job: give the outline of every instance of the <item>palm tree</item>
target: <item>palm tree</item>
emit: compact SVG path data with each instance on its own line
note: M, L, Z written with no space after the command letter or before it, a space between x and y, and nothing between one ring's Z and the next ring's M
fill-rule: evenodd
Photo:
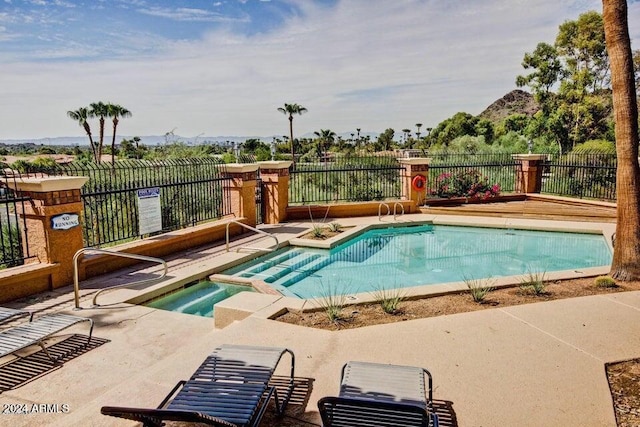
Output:
M614 112L617 161L616 190L617 194L617 218L613 260L610 274L613 278L625 281L640 279L640 192L640 166L638 160L638 109L635 88L634 73L627 18L627 4L625 0L603 0L603 17L606 45L610 62Z
M96 162L100 162L102 155L102 150L104 139L104 134L105 118L108 114L107 105L102 102L98 102L96 103L91 103L90 105L89 116L93 118L99 118L99 141L97 149L97 157Z
M94 159L96 159L96 149L95 144L92 138L92 134L88 120L90 117L89 111L87 107L81 107L74 111L67 111L67 116L76 121L77 121L80 126L84 128L85 131L89 138L91 148Z
M336 133L328 129L321 129L319 132L317 131L313 133L317 136L321 143L321 149L325 163L326 161L326 151L327 145L330 146L335 141Z
M421 134L420 129L423 125L422 123L416 123L415 126L417 127L416 138L419 140Z
M404 134L404 140L405 144L407 143L408 139L410 136L411 130L407 128L408 129L403 129L402 131Z
M295 154L293 132L293 114L301 115L309 110L297 104L291 104L285 103L283 107L279 107L277 110L286 115L288 115L290 132L290 137L291 151L292 161L295 165Z
M128 109L116 104L106 103L107 113L108 117L112 118L113 126L112 138L111 149L111 156L112 164L115 164L115 148L116 132L120 117L121 118L127 118L132 116L132 113Z

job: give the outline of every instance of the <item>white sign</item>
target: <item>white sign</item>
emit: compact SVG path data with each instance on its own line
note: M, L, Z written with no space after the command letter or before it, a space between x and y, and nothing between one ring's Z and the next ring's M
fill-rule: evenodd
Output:
M160 188L156 187L150 188L137 190L139 219L139 235L147 234L162 230L162 218L161 211Z
M53 230L66 230L70 229L79 225L79 216L76 214L67 213L58 215L51 218L51 226Z

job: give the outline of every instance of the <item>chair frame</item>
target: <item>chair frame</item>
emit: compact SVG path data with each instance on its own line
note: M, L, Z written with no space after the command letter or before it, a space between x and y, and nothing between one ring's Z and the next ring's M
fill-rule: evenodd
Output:
M39 345L50 360L54 363L58 363L59 358L57 359L51 356L44 344L44 340L70 327L82 322L89 322L90 326L89 335L85 346L91 342L94 323L92 319L81 317L68 315L59 313L42 316L23 324L0 331L0 358L6 356L11 355L20 356L14 353L25 348L35 345Z
M438 427L438 418L433 409L432 384L432 377L429 371L422 368L396 365L370 364L373 366L391 371L395 368L410 368L418 370L427 378L426 390L422 390L422 396L416 396L415 402L406 402L391 400L386 396L393 397L393 393L387 392L382 379L378 390L374 393L359 392L358 387L350 383L345 377L346 370L352 364L365 364L369 362L349 362L342 366L340 392L338 397L330 396L321 398L318 402L318 407L322 420L323 426L347 426L352 427L365 426L369 427L380 426L408 425L426 427ZM366 367L360 369L366 371ZM376 396L377 392L381 396Z
M164 420L176 421L198 422L221 427L255 427L260 424L270 400L274 398L277 416L283 414L293 391L294 382L295 356L291 350L284 348L224 345L215 350L200 366L189 379L178 382L156 409L104 406L101 410L102 414L143 422L145 427L161 426ZM285 395L279 400L278 390L270 381L285 352L290 355L291 363L289 382ZM262 353L268 355L272 362L268 365L255 364ZM233 402L233 408L225 409L224 403ZM253 357L243 359L243 355L250 356L253 352ZM207 393L214 396L207 400Z

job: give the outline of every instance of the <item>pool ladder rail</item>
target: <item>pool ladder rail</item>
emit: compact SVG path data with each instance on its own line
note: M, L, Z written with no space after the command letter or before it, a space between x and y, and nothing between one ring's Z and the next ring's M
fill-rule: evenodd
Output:
M272 234L268 233L264 231L235 220L230 220L226 225L226 251L229 252L230 250L230 234L229 232L231 224L235 224L250 230L274 239L275 241L275 247L267 248L261 248L249 246L241 246L236 249L236 252L238 252L242 249L248 249L257 251L272 252L279 248L280 243L277 237Z
M393 220L395 221L398 215L399 216L404 215L404 212L405 213L403 204L399 202L395 202L393 208ZM391 210L390 205L384 202L379 203L378 216L379 221L381 221L382 213L382 206L386 207L387 211L385 215L386 216L390 215L391 214ZM399 206L401 210L398 214L397 208Z
M74 294L75 310L79 310L83 308L80 305L78 267L78 261L81 255L88 253L94 253L139 260L157 263L163 265L163 271L159 276L148 279L134 281L129 283L116 285L101 289L93 296L92 304L94 307L98 306L97 302L97 298L102 292L118 288L131 287L137 285L148 283L155 282L165 277L168 271L168 267L165 261L159 258L151 257L142 255L111 251L102 249L88 248L84 248L79 250L75 253L73 258L74 276Z

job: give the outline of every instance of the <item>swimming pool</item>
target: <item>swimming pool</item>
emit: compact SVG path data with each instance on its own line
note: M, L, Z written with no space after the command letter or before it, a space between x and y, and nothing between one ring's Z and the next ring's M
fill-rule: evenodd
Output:
M145 304L146 306L159 309L178 312L206 317L213 317L214 308L214 304L240 292L254 292L253 287L236 285L206 281L199 281L201 282L186 286L178 291L153 300Z
M370 230L330 250L294 247L280 250L227 270L222 273L241 278L263 280L284 295L302 298L312 298L338 293L351 294L386 289L462 281L464 280L579 269L611 264L612 253L603 235L575 233L438 225L421 225L383 228Z

